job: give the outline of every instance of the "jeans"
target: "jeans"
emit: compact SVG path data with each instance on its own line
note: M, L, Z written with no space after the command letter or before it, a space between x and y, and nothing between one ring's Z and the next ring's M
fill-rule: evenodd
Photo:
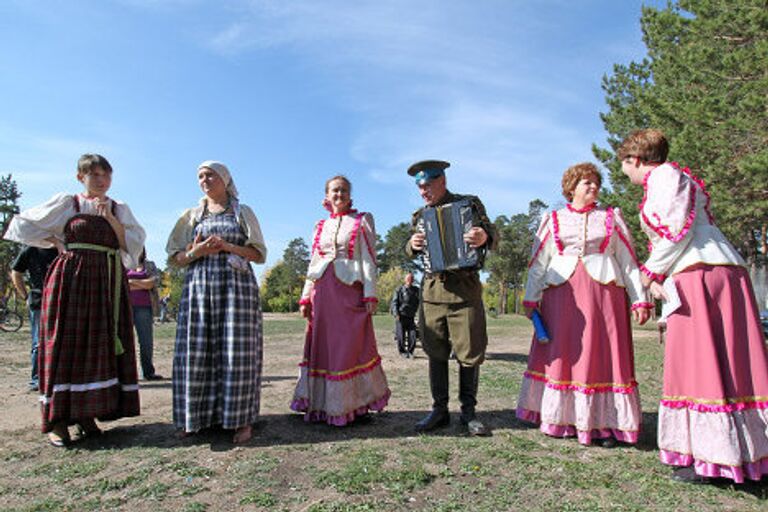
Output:
M153 356L153 319L151 306L133 306L133 315L134 325L136 330L140 352L140 362L144 378L155 376L155 369L152 362Z
M38 386L39 379L38 372L38 356L39 336L39 332L41 313L41 309L29 309L29 316L31 336L31 350L30 354L31 362L31 378L29 383L30 387L34 387Z

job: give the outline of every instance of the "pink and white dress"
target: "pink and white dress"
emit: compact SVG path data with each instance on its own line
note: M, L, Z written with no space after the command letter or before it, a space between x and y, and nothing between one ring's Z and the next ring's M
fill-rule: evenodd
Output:
M569 207L549 213L543 218L534 241L524 304L539 309L551 338L550 343L541 343L534 336L517 406L517 417L540 425L540 431L558 437L577 436L580 443L588 444L594 439L613 437L623 442L636 444L641 423L640 401L635 377L629 299L633 308L650 306L642 286L631 237L619 209L599 207L593 204L581 210Z
M725 477L740 483L746 478L758 480L768 472L768 357L760 325L757 305L745 262L716 226L709 208L709 196L702 181L675 163L665 163L649 171L644 180L645 193L640 212L642 228L650 240L650 256L640 270L653 280L673 279L682 305L667 318L663 393L659 410L658 441L662 463L678 466L693 466L697 474L709 477Z
M372 215L351 210L344 214L331 216L318 222L315 228L311 258L300 304L311 304L312 313L306 334L303 360L300 364L300 375L291 405L292 410L305 413L305 421L325 422L331 425L342 426L371 411L380 411L387 405L390 393L377 348L372 319L366 310L366 302L375 302L377 270L375 252L375 229Z

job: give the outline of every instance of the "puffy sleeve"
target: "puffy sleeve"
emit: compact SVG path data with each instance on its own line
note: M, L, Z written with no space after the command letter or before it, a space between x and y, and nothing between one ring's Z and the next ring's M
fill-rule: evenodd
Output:
M614 254L617 262L624 276L624 280L626 289L634 309L641 307L652 307L653 305L649 300L648 293L642 285L638 263L631 234L619 208L613 208L613 224L617 239L614 244Z
M312 268L318 264L318 260L321 258L319 248L319 241L323 224L323 221L318 221L315 225L312 236L313 244L311 249L310 262L307 269ZM314 286L314 281L306 277L299 304L309 304L312 290Z
M546 284L545 275L555 249L551 233L551 213L546 213L543 217L537 231L532 245L531 258L529 263L528 274L525 293L523 304L528 307L537 307L541 299Z
M362 239L359 244L359 251L362 267L363 289L363 300L367 302L376 302L377 265L375 248L376 238L375 225L373 216L369 213L364 213L360 228L360 235Z
M12 219L4 236L8 240L42 248L50 248L54 245L45 239L53 237L64 242L63 230L67 222L75 213L73 196L63 193L59 193L43 204L18 213Z
M179 252L187 251L187 246L194 240L195 216L195 209L188 209L181 215L169 236L166 246L166 251L169 257L172 257Z
M646 197L641 209L642 221L658 236L653 238L651 252L647 261L641 268L649 277L656 278L663 276L685 250L692 238L691 226L696 214L695 199L695 187L691 180L678 169L670 165L664 165L651 172L646 185Z
M144 248L144 244L146 237L145 231L140 225L127 204L122 202L115 201L116 205L115 212L118 219L125 229L126 251L121 251L121 255L124 266L128 268L136 268L139 264L139 259Z
M259 222L253 211L247 205L241 205L241 212L243 228L247 239L245 244L254 248L259 252L260 258L254 261L257 263L264 263L266 259L267 249L263 237Z

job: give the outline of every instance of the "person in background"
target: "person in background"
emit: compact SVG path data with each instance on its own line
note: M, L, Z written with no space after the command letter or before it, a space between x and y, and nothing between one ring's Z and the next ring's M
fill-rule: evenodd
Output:
M391 312L395 317L395 334L398 346L398 351L402 357L411 358L413 357L417 337L416 332L415 315L417 314L419 306L419 288L413 284L414 278L413 274L409 272L405 276L404 283L394 292L390 307Z
M479 275L480 268L466 268L442 272L425 273L422 281L419 325L422 346L429 359L429 381L433 399L432 412L414 426L417 432L427 432L450 424L450 415L448 410L449 392L449 358L455 357L459 366L459 398L461 405L460 421L472 436L486 436L492 433L476 416L476 410L480 365L484 362L487 343L486 319L482 298L482 286ZM439 206L463 199L469 200L476 215L475 224L464 236L464 241L472 247L494 249L498 238L495 227L486 214L484 206L478 197L454 194L447 190L445 170L451 164L437 160L427 160L413 164L407 171L414 179L426 207ZM423 207L412 215L413 233L406 247L406 252L410 257L425 256L426 240L422 225Z
M710 208L710 198L703 181L675 162L668 162L669 143L661 130L645 129L632 132L623 142L617 152L623 171L633 184L643 186L644 194L640 207L641 226L650 241L648 259L640 266L645 284L655 298L669 300L678 295L680 306L667 315L663 386L658 418L658 443L662 463L676 467L672 474L674 480L699 484L711 477L728 478L739 484L746 478L758 480L768 473L768 354L761 329L756 299L745 262L718 228Z
M293 399L290 406L292 410L303 413L306 422L321 422L341 427L368 415L370 411L382 411L389 401L390 393L377 348L372 317L377 305L376 292L377 268L375 252L376 236L373 215L352 209L351 184L345 176L334 176L326 182L324 205L331 215L315 224L312 250L305 283L299 304L302 316L308 320L302 361Z
M160 322L163 323L167 322L168 309L168 305L170 298L170 294L167 294L160 298L159 302L160 314Z
M133 314L134 326L136 330L140 352L140 363L144 380L150 381L163 379L162 375L156 374L153 362L153 321L151 291L156 288L157 278L149 272L146 263L146 253L144 249L139 259L139 266L135 269L128 270L127 275L130 292L130 298Z
M594 441L609 449L619 442L637 444L642 419L638 389L635 374L630 311L640 325L648 320L652 306L642 285L631 236L619 209L597 205L602 178L595 164L581 163L567 168L562 178L562 192L568 203L565 207L544 215L534 240L528 274L524 304L528 318L538 309L549 332L550 340L546 343L533 338L517 404L517 418L539 425L542 433L557 437L576 436L580 443L588 445Z
M112 182L112 167L105 157L97 154L85 154L78 160L77 179L83 186L83 192L75 195L60 193L42 205L21 212L13 218L5 235L6 239L40 247L57 247L59 254L49 268L43 291L39 352L42 429L53 446L62 447L70 444L69 425L76 424L81 437L101 435L101 431L95 422L139 415L140 408L132 322L127 283L123 267L134 268L144 245L145 233L126 204L106 196Z
M252 427L259 415L263 348L261 304L258 285L250 262L264 263L267 252L259 223L251 208L239 201L239 194L228 168L222 162L206 161L198 166L196 175L203 195L198 205L183 212L168 239L166 251L175 264L187 268L179 306L173 362L173 418L182 438L216 425L234 431L233 444L247 443L253 436Z
M58 254L57 248L40 248L32 246L25 246L17 256L12 265L11 279L18 295L27 301L29 316L31 339L31 376L28 385L29 391L37 391L39 387L38 366L38 353L40 318L41 314L42 293L45 277L49 267ZM25 273L29 287L25 283Z

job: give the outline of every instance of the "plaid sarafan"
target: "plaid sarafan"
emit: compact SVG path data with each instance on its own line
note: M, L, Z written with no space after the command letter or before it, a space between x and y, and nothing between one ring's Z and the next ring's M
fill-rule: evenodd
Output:
M123 275L120 280L120 300L116 331L125 352L117 356L114 337L115 265L109 263L107 253L98 250L72 249L58 256L51 265L46 278L42 304L41 337L39 352L42 413L42 431L49 432L58 421L70 423L91 418L106 420L139 415L139 400L132 320L127 283ZM106 219L95 215L77 214L67 222L64 232L66 244L89 244L114 249L119 247L117 237Z
M257 281L249 265L239 265L232 261L230 253L222 252L195 260L187 269L179 309L173 366L173 413L175 426L187 432L195 432L217 424L229 430L253 424L257 420L259 411L262 364L262 315ZM205 239L215 234L228 242L242 246L246 239L234 214L224 213L204 217L194 230Z

